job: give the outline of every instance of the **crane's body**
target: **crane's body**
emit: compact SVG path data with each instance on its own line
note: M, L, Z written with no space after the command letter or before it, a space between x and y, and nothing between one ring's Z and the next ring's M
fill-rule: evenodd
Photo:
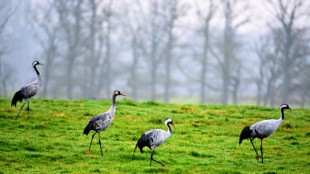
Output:
M281 118L278 120L273 120L275 119L268 120L264 120L256 123L250 127L250 128L255 131L252 131L252 137L256 137L262 139L268 137L276 131L279 126L283 123L283 119Z
M284 118L284 109L289 109L293 110L286 104L282 104L280 108L281 114L281 115L280 119L276 120L273 119L269 120L264 120L256 123L251 126L246 126L241 132L239 140L239 145L241 144L244 139L249 139L250 137L250 141L256 153L256 157L258 161L259 157L259 156L253 143L253 141L255 138L259 138L261 141L261 148L262 164L263 162L263 149L262 145L263 139L268 137L274 133L277 129L283 122Z
M89 147L89 151L86 153L90 153L90 152L92 141L95 135L96 134L98 133L100 149L101 149L101 154L103 155L101 146L100 133L102 131L103 131L109 127L113 120L115 114L116 108L116 96L121 95L126 96L117 90L115 90L112 95L112 105L111 107L107 112L99 114L91 118L88 122L88 123L84 129L84 134L88 135L91 130L95 131L95 132L92 136L91 142Z
M39 61L34 61L32 65L37 74L37 78L32 82L23 87L18 91L14 94L14 96L12 100L11 106L11 108L14 104L15 108L18 101L22 102L23 99L25 99L25 103L22 106L17 116L18 117L23 108L26 103L28 103L28 107L27 108L29 114L29 101L31 97L35 96L38 90L40 89L41 85L41 77L39 72L36 67L38 65L44 65L38 62Z
M155 129L144 132L140 138L139 139L135 147L134 152L138 146L139 148L141 153L143 153L143 149L145 146L149 148L151 151L151 156L150 167L153 160L154 161L159 163L163 166L165 166L165 164L153 159L153 153L155 150L157 148L162 144L171 136L172 132L170 127L169 124L172 124L173 126L173 122L172 119L168 118L169 119L166 119L165 123L168 128L168 131L165 131L161 129Z
M115 113L116 106L114 104L107 112L99 114L91 118L88 123L84 130L84 134L88 135L88 133L92 130L93 130L99 133L101 131L103 131L109 127L113 120Z

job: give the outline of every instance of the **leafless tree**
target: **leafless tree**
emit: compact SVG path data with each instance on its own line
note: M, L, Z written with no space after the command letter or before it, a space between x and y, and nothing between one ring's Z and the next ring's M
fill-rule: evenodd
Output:
M83 0L69 0L67 1L55 1L57 2L55 6L57 10L59 18L59 21L64 33L65 41L67 47L67 51L65 55L66 61L67 59L66 74L67 96L68 100L73 98L72 94L74 85L73 75L74 69L74 65L77 58L78 57L82 39L81 36L82 36L81 32L82 12L82 4Z
M111 54L112 54L111 47L112 43L111 42L111 31L113 28L112 17L114 16L114 12L112 8L113 2L113 0L110 0L105 2L105 4L103 4L102 15L102 20L103 18L101 31L102 36L101 41L103 45L104 54L99 58L102 60L99 60L100 64L99 73L99 81L97 84L96 92L100 92L103 86L104 86L105 91L105 95L106 97L110 97L111 89L111 82L112 70L111 65L112 67Z
M101 75L97 73L100 67L100 60L102 57L103 40L104 41L103 37L102 27L104 20L103 14L100 14L100 10L102 10L102 1L88 0L86 3L90 12L88 19L87 17L88 24L86 28L88 32L88 37L84 39L86 39L85 44L85 52L86 54L84 60L85 67L84 68L84 74L85 76L83 80L83 85L82 89L84 97L97 98L98 92L96 88L97 83L97 79L101 79Z
M291 88L290 83L292 79L292 71L294 66L294 62L296 58L292 55L294 55L293 49L296 42L296 37L294 36L296 31L296 27L294 24L301 18L303 14L302 7L304 3L304 0L294 0L288 1L278 0L274 1L272 0L268 0L273 10L272 14L273 13L281 25L283 32L282 38L279 46L284 59L282 63L282 69L286 71L283 72L283 81L282 102L285 103L287 102L291 92Z
M130 77L128 79L127 84L130 86L131 90L131 95L130 95L133 100L138 100L139 96L138 92L140 84L139 86L139 79L138 68L142 52L143 34L142 30L144 26L144 19L145 17L143 12L141 16L141 11L143 11L143 8L140 1L136 1L136 3L131 5L127 4L126 3L126 7L124 10L124 16L122 22L125 34L129 36L129 47L132 57L132 62L129 66Z
M246 3L241 1L224 0L222 4L223 4L224 16L225 21L224 32L223 42L217 45L217 51L212 49L210 50L213 56L217 59L221 73L222 83L222 89L221 87L222 92L221 103L224 104L228 104L229 91L231 84L231 72L233 71L232 66L235 63L241 63L237 58L236 52L239 45L236 41L236 33L238 29L245 24L249 22L249 16L244 16L236 12L235 6L242 5L243 10L247 10L248 7ZM235 87L239 87L239 85L235 85Z
M142 45L143 55L144 58L146 62L149 67L150 73L150 86L151 100L156 100L156 87L158 84L158 70L163 59L163 50L165 30L164 29L165 19L163 15L161 15L161 10L165 8L164 7L160 8L163 3L161 3L157 0L152 0L148 5L149 9L147 13L143 11L141 12L144 18L144 26L143 30L144 34L144 41Z
M200 20L203 24L203 41L204 39L202 51L203 49L203 51L200 62L201 62L200 84L200 103L205 103L206 101L206 85L207 87L206 80L207 66L208 62L210 45L210 23L212 19L217 8L214 4L213 0L211 0L208 5L208 10L206 13L208 14L204 14L204 10L201 9L199 4L196 4L197 8L197 13Z
M8 23L11 18L16 11L20 4L20 2L15 5L11 2L8 2L4 0L0 0L0 46L0 77L1 81L0 86L0 96L2 96L2 95L2 91L4 95L3 96L6 97L6 86L7 82L10 78L12 74L10 72L12 71L4 71L3 73L3 69L2 67L4 63L2 61L2 56L9 51L9 49L5 43L3 36L4 31L7 26ZM6 65L7 69L5 70L10 69L9 65ZM3 87L3 91L2 89Z
M35 37L37 41L41 47L42 53L42 59L44 59L44 64L47 66L45 66L43 75L44 75L42 95L43 97L47 97L49 89L51 88L50 86L50 82L53 77L52 76L53 70L55 70L54 62L56 61L57 51L57 40L60 38L57 35L59 31L59 25L58 21L55 21L56 16L54 10L56 9L54 8L55 2L51 1L46 3L48 4L44 6L40 5L42 4L38 4L33 8L34 13L30 15L32 15L32 22L34 27L36 27L35 31L37 31L37 33L35 33ZM43 32L43 37L42 35Z

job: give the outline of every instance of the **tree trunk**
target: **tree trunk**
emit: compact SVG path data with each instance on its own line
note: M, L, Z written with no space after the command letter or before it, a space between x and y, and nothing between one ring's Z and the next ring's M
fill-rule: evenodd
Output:
M165 61L166 65L166 70L165 87L165 102L168 103L169 103L170 97L170 91L171 75L171 52L173 39L172 30L172 25L171 25L169 30L168 37L168 43L167 47L166 60L165 58L166 62Z
M70 56L69 59L67 69L67 79L66 77L67 83L67 97L69 100L73 99L72 92L73 83L72 74L73 67L74 57L71 53L69 56Z
M111 57L110 53L111 49L110 44L110 32L111 28L110 23L110 19L108 16L107 23L108 27L107 25L106 43L106 64L105 68L106 66L105 80L105 84L106 96L109 98L112 92L111 91L111 63L110 59Z
M205 27L204 34L204 42L203 53L201 65L202 67L201 73L201 77L200 90L201 90L200 95L200 103L203 104L206 102L206 91L205 93L206 85L206 80L207 62L208 57L209 39L209 21L207 21L207 23Z
M230 81L230 69L231 65L230 61L231 57L230 54L233 54L232 49L232 45L233 33L231 24L232 22L232 12L231 5L229 1L226 1L225 10L225 22L224 41L224 61L222 67L223 80L222 87L222 99L221 103L225 105L229 104L228 103L228 97Z
M284 53L285 54L284 57L285 58L283 68L284 72L283 83L283 95L282 93L283 98L282 99L282 103L288 103L288 100L290 92L290 82L291 76L290 72L292 64L291 66L290 63L290 52L292 44L291 33L291 32L290 28L285 30L286 32L287 38L286 36L286 41Z
M89 58L91 66L90 65L89 81L89 85L87 95L88 95L87 97L96 98L98 97L96 94L95 90L96 74L95 74L97 67L96 69L98 62L97 63L97 58L95 55L95 35L96 17L97 5L96 5L94 0L91 0L91 8L92 12L90 30L90 58Z
M137 90L137 86L138 88L137 82L136 71L138 63L138 59L137 46L137 40L135 36L134 37L132 40L133 62L133 63L131 67L131 76L130 80L131 79L129 83L131 87L131 91L132 99L136 101L137 99L138 101Z

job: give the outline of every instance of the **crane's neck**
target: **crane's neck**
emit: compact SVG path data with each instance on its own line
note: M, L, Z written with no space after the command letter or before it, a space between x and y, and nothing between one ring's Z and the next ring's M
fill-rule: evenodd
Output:
M284 120L284 110L285 109L281 108L281 116L280 120Z
M111 112L114 113L113 116L115 114L116 106L116 96L114 93L112 96L112 105L110 109Z
M168 134L170 134L171 136L172 132L171 128L169 124L169 123L167 124L168 130Z
M33 66L33 67L35 70L37 74L37 79L40 86L41 84L41 77L39 72L36 67L36 65Z
M36 67L36 65L33 66L33 67L35 70L37 74L37 76L40 76L40 74Z

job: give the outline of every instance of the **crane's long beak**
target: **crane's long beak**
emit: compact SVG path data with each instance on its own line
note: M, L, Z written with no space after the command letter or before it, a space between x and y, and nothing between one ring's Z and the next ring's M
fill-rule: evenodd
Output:
M295 109L289 108L290 110L294 110Z
M171 123L173 126L175 128L174 124L172 123Z
M125 96L126 96L126 95L120 92L120 95Z
M38 65L45 65L43 63L39 63Z

